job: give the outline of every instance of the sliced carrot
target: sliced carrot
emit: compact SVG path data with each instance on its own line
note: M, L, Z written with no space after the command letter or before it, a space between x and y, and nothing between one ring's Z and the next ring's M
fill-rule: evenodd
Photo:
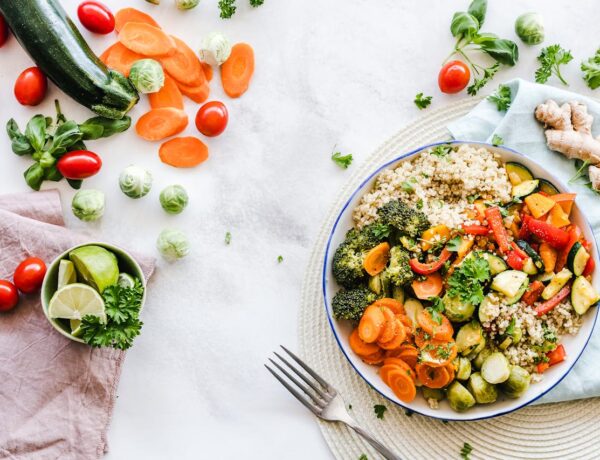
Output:
M397 314L396 317L399 321L404 327L405 328L406 336L405 341L412 342L413 340L413 326L412 322L408 316L403 314Z
M447 385L450 381L450 375L446 367L432 367L426 364L418 363L415 368L417 376L423 385L429 388L439 389Z
M389 260L390 254L390 246L387 242L383 242L376 246L369 251L364 258L363 262L363 266L365 270L370 276L374 276L382 272L386 267Z
M144 23L151 25L155 27L160 28L159 24L149 15L141 11L134 8L123 8L115 13L115 29L118 33L122 29L125 24L129 22Z
M205 102L208 98L210 92L210 88L207 83L197 86L193 87L185 85L181 83L177 82L177 86L183 95L193 100L194 102L201 103Z
M150 110L139 119L136 125L136 131L139 136L146 140L153 141L161 140L179 133L184 130L188 123L188 115L182 110L174 108L159 108Z
M391 298L382 298L377 300L372 304L381 307L385 307L390 309L396 314L405 314L405 310L402 303L395 299Z
M443 283L442 278L439 272L435 272L426 276L425 274L423 278L415 279L411 285L416 297L422 300L426 300L432 297L438 296L441 292L443 288Z
M403 330L403 325L397 320L395 315L393 311L389 308L383 307L382 312L385 318L385 324L383 329L378 339L378 342L388 342L395 338L398 334L401 326Z
M109 55L116 46L117 48L117 44L123 46L118 42L110 46L103 52L98 56L99 60L105 64L106 66L107 62L107 59Z
M455 378L456 368L453 363L448 363L445 367L448 372L449 376L449 382L447 383L451 383Z
M413 369L414 369L418 361L418 356L419 354L416 348L409 345L402 345L399 349L399 351L397 356L404 361Z
M203 72L207 81L209 82L212 80L213 76L213 70L212 66L211 66L205 62L201 62Z
M175 108L183 110L184 106L183 97L175 81L169 75L165 73L165 78L163 87L157 92L148 94L150 106L154 109L169 107Z
M396 365L390 364L386 364L386 359L384 359L383 364L384 365L380 368L379 373L380 377L385 384L389 386L389 373L393 371L397 370L400 368Z
M375 365L379 364L383 361L384 357L383 351L379 350L379 351L371 355L366 356L362 356L361 359L366 363L371 365Z
M373 343L367 343L360 339L358 333L358 329L355 328L349 337L349 344L351 348L357 355L362 356L366 356L371 355L379 351L379 347Z
M395 359L391 363L389 358L383 359L383 366L379 372L381 379L389 386L390 382L389 377L391 373L396 370L400 370L410 377L415 383L417 378L415 373L408 365L401 360Z
M402 324L396 319L398 326L398 332L392 340L385 342L377 341L378 345L384 350L392 350L397 348L402 345L405 340L406 336L406 332Z
M104 60L103 61L106 65L106 66L119 72L128 78L132 65L139 60L145 57L132 51L119 42L118 42L103 53Z
M221 65L221 77L223 88L226 94L233 98L239 97L247 91L250 81L254 72L254 53L252 47L245 43L238 43L232 47L231 53L228 59Z
M416 387L415 382L405 371L399 370L390 372L389 379L390 387L395 395L403 402L412 402L416 396Z
M152 57L173 55L177 49L174 40L166 34L159 28L145 23L127 22L120 31L118 37L119 41L126 47L131 50L142 55Z
M386 357L384 360L384 365L393 365L399 367L405 371L409 371L409 375L410 375L416 379L416 375L412 372L412 367L411 369L410 365L400 358L390 358Z
M417 319L419 326L434 339L442 341L447 341L451 340L454 332L451 323L444 315L440 315L441 319L441 325L434 321L430 312L426 309L425 309L418 313Z
M201 63L195 52L184 42L177 37L171 36L176 45L176 49L173 55L158 58L159 62L163 65L164 70L170 74L174 79L186 85L193 86L199 86L207 81L204 74Z
M159 150L159 155L162 162L175 167L184 168L194 167L207 160L209 155L207 146L199 139L195 137L189 136L187 137L178 137L170 140L162 144Z
M377 341L383 330L385 323L385 317L381 308L373 304L365 309L358 326L359 336L364 342L371 343Z
M414 335L415 343L418 348L422 348L425 343L432 338L431 337L431 336L422 329L423 328L418 327L415 334Z
M457 357L457 347L454 341L449 342L436 340L430 340L424 344L424 345L421 349L420 357L422 362L432 367L442 367L452 362Z

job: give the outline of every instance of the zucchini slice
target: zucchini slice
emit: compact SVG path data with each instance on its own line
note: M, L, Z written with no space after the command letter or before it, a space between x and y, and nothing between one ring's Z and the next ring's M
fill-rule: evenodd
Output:
M491 275L495 275L502 272L507 270L508 266L506 262L500 257L490 252L482 252L477 255L487 260L490 267L490 271Z
M507 270L495 276L492 282L491 288L505 295L506 297L511 298L515 297L518 293L522 286L528 278L527 274L523 271L511 270Z
M535 266L538 270L543 271L545 270L545 266L543 261L540 256L526 241L522 240L518 240L517 243L518 247L522 249L532 260Z
M515 198L522 198L529 195L534 193L538 190L539 186L539 179L534 179L532 180L528 180L521 183L512 187L512 196Z
M521 183L527 181L534 179L534 177L530 170L525 166L519 163L515 162L507 162L505 165L505 169L509 178L509 180L513 186Z
M584 271L590 256L587 251L580 242L576 242L572 247L568 254L567 261L567 265L572 272L576 276L580 276Z
M535 275L538 273L538 269L535 265L532 258L528 257L525 262L523 266L522 271L523 271L529 275Z
M546 286L541 295L544 300L548 300L558 293L566 284L571 278L573 274L569 269L563 268L559 273L555 274L550 283Z
M550 196L553 195L559 194L560 192L556 186L549 181L545 179L539 179L540 183L540 187L539 189L540 191L545 193Z
M585 277L581 276L578 276L573 283L571 293L571 302L577 314L582 315L593 305L597 303L600 299L600 295Z
M511 297L507 297L504 302L508 305L511 305L518 302L526 291L529 285L529 279L527 278L520 287L516 294L515 295Z
M540 273L535 279L543 283L547 283L547 282L551 281L554 276L554 273L552 272L542 272L544 273Z

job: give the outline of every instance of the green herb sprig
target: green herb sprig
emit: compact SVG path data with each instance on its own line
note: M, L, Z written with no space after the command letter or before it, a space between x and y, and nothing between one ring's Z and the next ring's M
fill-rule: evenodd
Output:
M432 100L432 96L426 96L421 92L415 96L414 103L420 110L422 110L426 108L431 104Z
M467 258L457 268L448 279L448 288L447 292L450 297L457 297L463 301L478 305L482 302L484 297L483 288L485 284L489 281L491 277L489 264L486 259L476 256Z
M510 87L506 85L501 84L494 93L487 98L489 101L494 103L499 111L507 111L512 101L512 96Z
M351 164L353 160L353 156L352 154L342 155L340 151L332 153L331 158L337 165L343 169L347 169Z
M379 419L383 419L384 418L384 414L387 410L387 407L383 405L374 405L373 408L377 418Z
M584 79L589 88L593 89L597 89L600 85L600 47L596 52L594 56L590 57L588 60L581 63L581 69L584 75L583 76Z
M539 83L546 83L551 76L555 75L564 85L568 86L568 84L561 74L560 70L560 66L567 64L573 59L571 52L562 48L559 44L555 44L542 49L539 56L537 58L540 63L540 67L535 71L535 81Z

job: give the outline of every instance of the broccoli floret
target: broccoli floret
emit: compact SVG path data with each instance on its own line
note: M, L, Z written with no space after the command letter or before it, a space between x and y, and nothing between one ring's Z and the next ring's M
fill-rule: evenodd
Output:
M337 292L333 299L332 304L333 315L337 319L342 319L359 321L365 309L377 299L377 295L364 287L360 287L347 290L343 289Z
M430 227L430 223L426 215L422 212L411 208L403 202L399 200L392 200L383 206L378 210L378 214L382 223L392 226L400 232L413 238L420 237L423 232Z
M398 246L393 246L390 251L390 259L389 264L383 274L394 286L402 286L410 282L414 279L414 274L409 264L410 257L407 251Z

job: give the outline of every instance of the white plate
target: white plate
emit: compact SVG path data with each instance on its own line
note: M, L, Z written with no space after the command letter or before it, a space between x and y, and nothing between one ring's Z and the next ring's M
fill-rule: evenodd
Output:
M446 401L441 401L439 409L431 409L419 392L417 398L409 404L400 401L380 378L378 372L379 367L365 364L350 348L348 338L352 328L350 322L335 320L332 315L331 306L332 297L340 289L331 274L331 267L334 251L344 239L346 233L353 225L352 212L364 194L370 191L377 176L382 170L395 167L404 161L409 160L433 146L450 143L455 145L468 144L485 147L494 152L499 154L504 162L515 161L525 165L537 177L549 180L562 192L568 192L568 188L542 167L529 158L517 152L504 147L497 147L487 144L472 142L454 141L427 145L400 156L376 169L354 192L341 210L334 224L327 243L322 277L324 301L331 328L342 351L356 371L367 383L383 396L400 406L421 414L440 419L462 421L490 418L511 412L527 405L544 395L561 381L573 367L588 343L598 316L598 307L592 307L585 315L582 327L575 336L567 335L563 336L562 341L567 353L567 360L548 369L545 373L542 381L531 385L527 392L518 399L504 398L501 394L495 403L488 405L477 405L462 414L452 410ZM580 227L585 237L593 246L592 256L596 262L596 266L600 266L598 247L590 226L580 209L575 205L571 215L571 220ZM600 277L594 275L593 286L600 291Z

